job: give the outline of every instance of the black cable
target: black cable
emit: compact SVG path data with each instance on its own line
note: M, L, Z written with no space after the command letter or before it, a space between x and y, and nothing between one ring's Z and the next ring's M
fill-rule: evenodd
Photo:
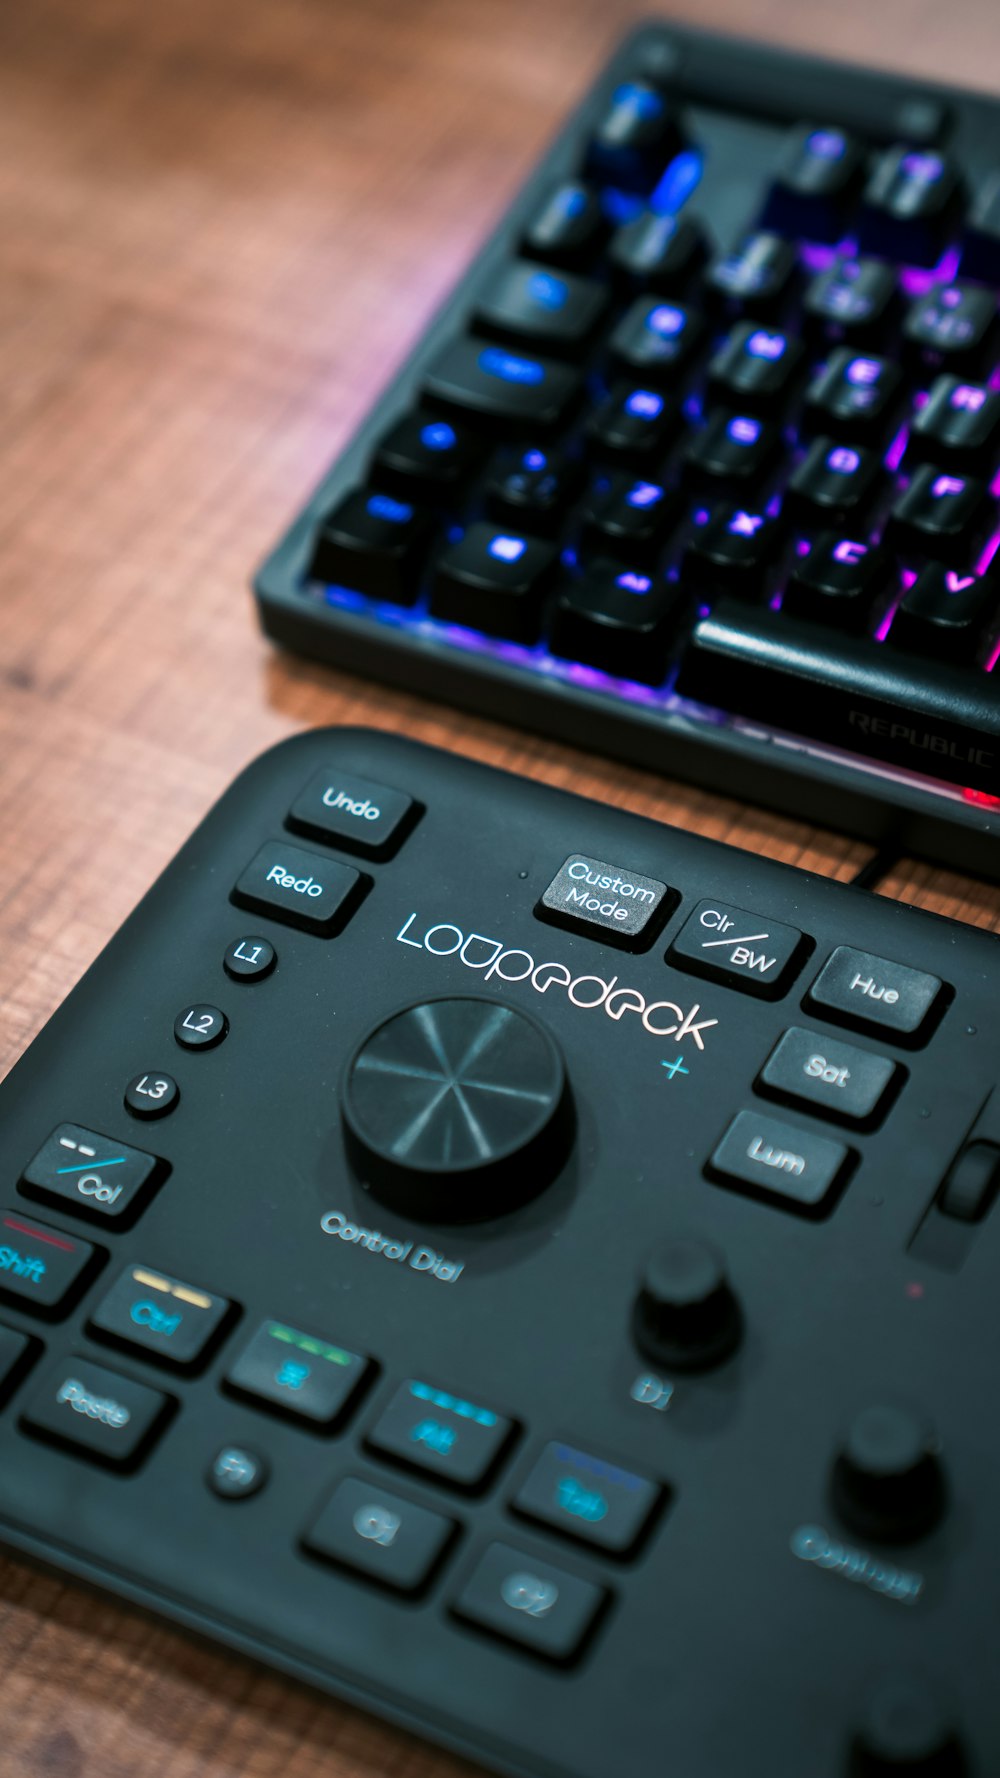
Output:
M878 849L850 880L851 885L868 890L875 890L900 858L900 852L897 846L889 844Z

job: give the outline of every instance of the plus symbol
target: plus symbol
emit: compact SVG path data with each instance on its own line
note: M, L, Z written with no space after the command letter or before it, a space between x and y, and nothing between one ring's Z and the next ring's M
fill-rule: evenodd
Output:
M683 1066L683 1058L679 1057L670 1062L662 1061L661 1066L667 1070L668 1075L671 1080L679 1073L687 1075L690 1071Z

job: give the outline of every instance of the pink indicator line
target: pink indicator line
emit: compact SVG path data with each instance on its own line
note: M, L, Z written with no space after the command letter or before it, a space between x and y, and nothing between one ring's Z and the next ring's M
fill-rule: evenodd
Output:
M993 561L1000 546L1000 530L989 539L975 565L975 572L980 575L985 574Z
M76 1251L75 1244L61 1240L52 1235L44 1234L38 1230L19 1223L10 1217L4 1217L4 1226L28 1237L54 1246L64 1251L71 1253Z
M990 655L984 664L986 672L991 672L1000 657L1000 637L998 637Z
M909 435L909 424L904 424L890 445L885 457L885 466L893 475L898 470L907 446Z

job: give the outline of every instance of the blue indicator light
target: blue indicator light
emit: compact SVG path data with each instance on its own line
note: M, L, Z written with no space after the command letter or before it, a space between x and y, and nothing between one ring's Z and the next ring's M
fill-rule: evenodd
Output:
M697 149L686 149L676 156L668 166L651 195L649 202L650 209L659 215L676 215L686 203L701 181L704 169L704 158Z
M413 507L386 494L377 493L370 496L367 502L367 510L370 516L395 524L404 524L413 518Z
M539 385L545 378L545 367L538 362L506 351L499 347L487 347L480 353L478 361L479 367L483 372L506 382L527 385Z
M533 473L544 471L547 466L547 458L544 452L537 449L530 449L523 454L522 461L523 468L527 471Z
M761 423L753 418L745 416L738 416L729 421L726 429L727 435L733 442L745 446L751 446L757 443L761 434Z
M411 1381L409 1386L411 1395L416 1399L421 1400L487 1427L494 1427L497 1423L497 1417L495 1413L438 1390L423 1382Z
M275 1372L275 1385L294 1391L301 1390L311 1375L311 1367L291 1360L285 1360Z
M687 322L687 316L681 308L667 304L661 304L652 309L648 315L645 324L648 330L661 337L668 338L675 337L683 331Z
M532 299L547 310L555 311L564 307L568 298L568 289L564 281L550 273L541 271L532 275L528 281L528 290Z
M635 417L652 420L656 418L662 413L664 406L664 398L652 391L644 390L636 390L627 397L625 404L625 411Z
M426 449L435 452L442 452L452 450L457 445L457 436L452 426L444 421L430 422L422 428L420 436L421 442Z
M859 453L855 450L845 446L837 446L829 452L826 460L828 469L835 474L852 475L859 470L861 461Z
M626 496L626 503L634 508L647 509L659 503L664 498L664 489L658 485L640 481L633 485Z
M557 193L556 202L566 220L573 220L585 210L587 202L587 193L581 186L565 186Z
M488 553L497 560L509 563L514 563L522 557L526 550L527 544L525 539L513 536L498 535L492 538L488 546Z
M818 159L833 161L843 158L846 148L845 138L839 132L832 130L817 130L810 134L806 142L807 151Z
M752 514L742 511L738 511L733 514L728 523L727 528L731 535L753 537L765 522L763 516L758 514Z
M642 212L643 206L642 199L635 194L611 186L605 188L601 195L602 207L609 222L616 227L633 220Z
M884 366L879 360L868 358L856 358L850 362L845 373L847 381L855 388L868 388L880 382Z
M650 578L631 571L625 571L616 577L616 585L624 591L634 594L642 595L646 594L651 590L652 582Z
M745 349L749 356L760 360L777 361L785 354L787 343L785 336L758 329L747 340Z
M619 87L614 93L612 102L614 107L631 110L639 118L645 120L660 116L665 109L663 99L650 87L626 83Z
M938 182L944 174L944 163L940 156L932 153L913 151L904 156L901 163L902 170L907 178L922 184L930 184Z

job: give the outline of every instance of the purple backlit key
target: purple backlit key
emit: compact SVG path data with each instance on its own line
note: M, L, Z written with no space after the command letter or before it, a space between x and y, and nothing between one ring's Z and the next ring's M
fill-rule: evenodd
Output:
M732 406L767 411L780 407L790 393L803 357L803 346L793 335L752 322L745 322L734 328L713 359L709 368L709 387L711 396Z
M807 125L797 127L786 141L764 210L763 226L791 237L831 243L842 236L848 211L859 188L865 160L859 143L838 127Z
M997 616L1000 599L1000 581L993 575L978 576L933 562L925 567L913 585L906 590L895 614L889 638L893 646L958 661L975 659L986 625Z
M951 469L977 471L988 478L1000 457L1000 394L981 383L970 383L957 376L941 376L934 382L926 402L916 415L911 430L907 459L933 461Z
M910 483L893 507L886 530L886 543L903 555L926 556L963 569L969 563L975 543L985 528L989 507L985 483L975 478L942 470L932 464L926 464L918 468Z
M808 287L804 300L803 317L807 331L827 338L856 344L876 337L890 321L896 304L896 277L892 268L879 260L843 256L837 259L833 266L819 274Z
M657 685L664 677L674 615L680 602L677 586L658 577L605 561L595 562L581 578L568 581L556 604L549 644L553 653L600 669L612 676Z
M793 571L785 590L781 609L785 614L834 624L843 629L858 632L866 630L874 599L887 579L883 555L865 540L825 533L804 553L797 554Z
M588 436L597 453L639 463L655 460L665 451L679 422L680 412L678 400L658 390L618 383L592 418L588 428Z
M886 435L898 408L902 377L899 368L888 357L860 354L848 348L840 348L831 354L825 366L817 373L806 392L805 421L809 429L865 443L880 439Z
M770 564L780 536L778 525L764 513L731 506L717 508L706 525L694 531L684 551L682 573L685 582L698 590L731 592L746 598L755 598L761 593L767 568Z
M784 502L785 513L808 524L816 521L857 524L858 519L873 495L880 473L880 462L876 453L863 447L834 441L826 436L815 440L808 453L793 475Z
M963 369L970 373L987 361L991 344L996 338L997 302L995 293L970 283L957 282L935 288L915 302L908 313L903 330L904 346L910 355L929 365L949 369Z
M685 459L685 474L692 483L715 487L728 483L738 489L746 489L761 480L774 463L780 444L780 431L773 422L748 414L730 414L720 410L710 416L707 425L694 435Z
M863 195L859 239L862 250L914 266L931 266L937 263L960 198L960 179L954 162L935 149L895 146L879 157Z
M791 289L797 268L797 257L794 247L779 235L769 232L748 235L734 251L718 261L709 271L706 282L706 293L716 303L732 313L766 317L778 310Z

